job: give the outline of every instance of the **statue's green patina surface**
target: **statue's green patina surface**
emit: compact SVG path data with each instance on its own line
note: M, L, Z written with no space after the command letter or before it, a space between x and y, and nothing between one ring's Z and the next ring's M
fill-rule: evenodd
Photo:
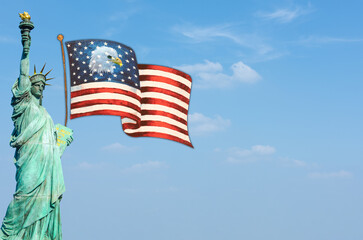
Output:
M23 50L20 67L20 75L12 88L13 97L11 103L13 107L13 112L12 119L14 123L14 129L11 138L10 145L16 149L14 158L16 169L16 190L14 197L7 210L0 232L0 240L58 240L62 239L59 204L65 189L60 157L64 149L57 146L57 133L53 122L50 116L42 105L43 90L45 86L46 76L41 73L29 77L29 65L30 31L33 27L30 18L24 18L20 25L22 32L22 38ZM67 142L68 146L72 140L72 136L68 136Z

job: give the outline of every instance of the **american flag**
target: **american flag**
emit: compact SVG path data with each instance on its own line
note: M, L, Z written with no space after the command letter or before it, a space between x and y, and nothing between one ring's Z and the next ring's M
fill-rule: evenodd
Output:
M138 64L135 53L130 47L117 42L106 40L89 39L64 42L67 48L71 78L71 119L93 115L116 115L121 117L124 132L133 137L157 137L177 141L193 148L188 133L187 120L192 79L188 74L172 68L156 65Z

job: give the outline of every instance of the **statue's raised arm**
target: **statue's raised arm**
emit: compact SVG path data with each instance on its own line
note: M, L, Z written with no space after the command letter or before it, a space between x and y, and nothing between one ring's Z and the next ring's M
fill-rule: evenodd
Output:
M22 22L20 22L19 27L21 30L22 42L23 48L21 60L20 65L20 73L18 81L18 88L21 90L25 89L26 87L30 85L29 74L29 53L31 41L30 32L34 27L33 23L30 20L30 15L26 12L19 14L22 20Z

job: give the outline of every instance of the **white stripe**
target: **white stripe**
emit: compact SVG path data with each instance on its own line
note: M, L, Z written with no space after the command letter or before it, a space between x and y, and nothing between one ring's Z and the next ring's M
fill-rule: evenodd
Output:
M169 95L163 93L153 92L145 92L147 93L142 93L142 98L153 98L165 100L176 104L185 109L188 110L188 104L176 98Z
M181 118L186 121L187 121L187 114L185 114L182 112L176 109L169 107L161 105L153 104L142 104L141 106L141 110L153 110L162 111L173 114Z
M190 95L190 93L189 93L183 89L174 86L166 83L150 81L141 81L140 83L141 87L155 87L165 89L171 91L172 91L181 95L189 99Z
M172 73L159 70L147 69L140 69L139 71L139 75L152 75L164 77L172 79L181 83L191 88L191 81L179 75Z
M129 113L133 115L135 115L139 118L141 118L141 113L138 112L131 108L123 106L106 104L100 104L96 105L71 109L71 115L74 114L78 114L90 112L100 110L112 110L121 111Z
M140 106L140 101L132 97L129 97L129 96L117 93L95 93L93 94L89 94L81 96L71 98L71 104L74 103L91 100L106 99L117 100L121 100L133 103L134 104L137 106Z
M136 95L140 95L141 91L139 89L132 87L129 86L125 84L120 83L108 82L93 82L91 83L86 83L76 86L71 87L71 92L88 89L99 88L114 88L128 91L138 94Z
M144 115L141 117L141 121L159 121L167 123L180 128L184 130L188 131L187 127L186 125L171 118L165 116L157 115Z
M177 137L190 143L189 136L171 129L163 127L153 126L142 126L138 129L126 129L125 132L130 134L135 133L146 133L151 132L162 133L167 134L172 136Z

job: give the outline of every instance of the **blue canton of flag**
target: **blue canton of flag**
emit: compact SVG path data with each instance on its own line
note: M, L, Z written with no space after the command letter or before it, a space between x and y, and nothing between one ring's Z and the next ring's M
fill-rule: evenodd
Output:
M70 41L65 43L68 51L70 62L71 82L71 86L76 86L85 83L106 81L111 82L123 83L135 88L140 88L136 56L133 50L127 46L116 42L100 40L80 40L78 41Z

